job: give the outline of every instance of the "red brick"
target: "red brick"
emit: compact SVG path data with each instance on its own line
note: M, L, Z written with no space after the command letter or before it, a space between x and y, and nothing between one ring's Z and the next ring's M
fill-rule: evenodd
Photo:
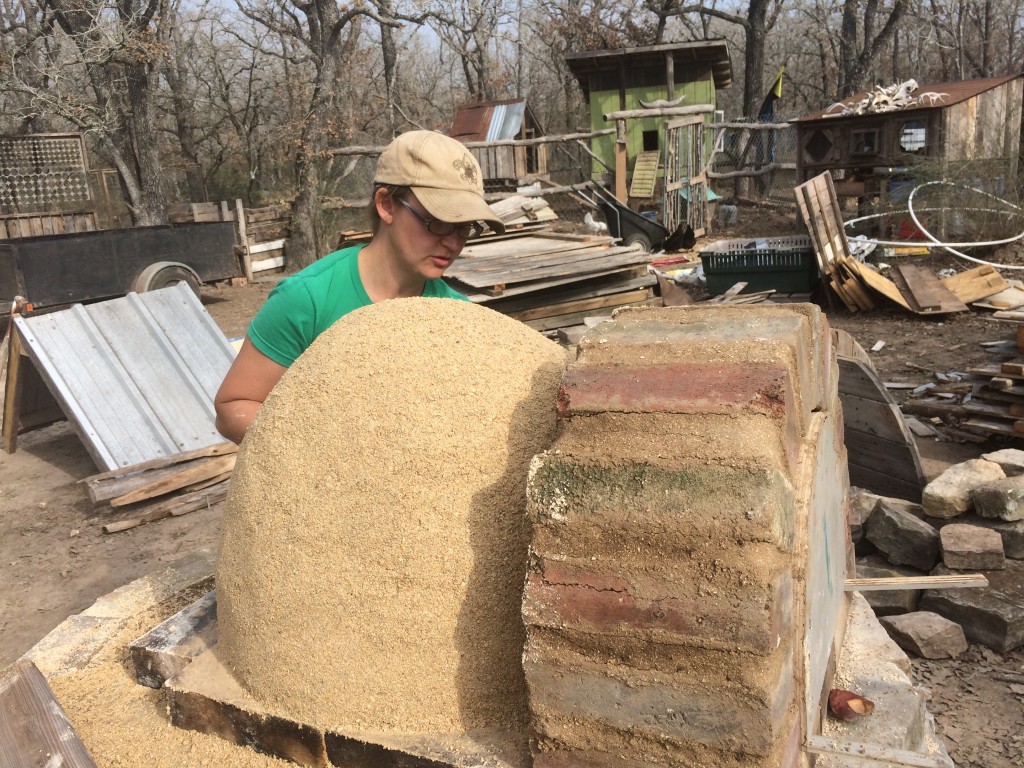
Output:
M561 417L598 412L649 412L729 414L742 410L763 414L779 421L793 415L793 397L789 372L784 365L753 365L745 363L682 362L669 365L597 366L587 365L571 367L563 376L558 394L558 412Z
M534 568L528 576L524 593L523 616L526 624L572 630L605 636L610 650L623 638L650 639L666 643L735 650L762 655L772 654L782 642L791 642L792 584L788 572L778 572L767 577L761 584L740 586L736 588L721 586L713 599L701 594L696 582L679 576L673 581L661 577L655 565L645 574L642 588L625 576L602 573L566 562L535 558Z

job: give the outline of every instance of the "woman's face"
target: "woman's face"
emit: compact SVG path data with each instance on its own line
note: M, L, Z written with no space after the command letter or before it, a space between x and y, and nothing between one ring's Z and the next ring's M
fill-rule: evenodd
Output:
M378 190L377 204L383 222L388 225L388 233L398 264L425 279L438 279L461 252L467 239L457 230L445 235L437 235L427 228L433 219L411 192L403 199L393 198L383 190Z

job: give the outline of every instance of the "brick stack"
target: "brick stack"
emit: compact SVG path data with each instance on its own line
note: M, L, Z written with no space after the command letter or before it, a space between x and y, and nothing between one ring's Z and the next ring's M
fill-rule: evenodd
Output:
M663 766L806 766L801 746L807 727L813 728L831 646L842 625L844 576L849 550L845 516L846 470L831 337L822 313L813 305L646 308L621 311L587 335L559 390L560 437L549 451L533 459L528 489L533 541L523 609L528 638L524 658L535 737L535 768Z

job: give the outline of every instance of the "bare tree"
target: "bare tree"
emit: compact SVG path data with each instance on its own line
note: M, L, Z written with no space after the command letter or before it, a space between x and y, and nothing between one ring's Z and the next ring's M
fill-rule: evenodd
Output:
M744 52L744 68L742 110L744 115L754 117L763 97L763 76L766 68L765 51L769 32L774 26L783 8L784 0L749 0L745 15L720 9L713 3L702 2L694 4L675 3L674 8L668 0L664 0L659 7L658 15L685 17L692 14L697 16L713 18L735 25L742 29L745 37Z
M427 23L435 32L446 47L453 52L460 62L469 101L491 100L497 98L505 88L506 77L498 65L499 25L510 23L511 13L504 0L445 0L432 3L428 8Z
M361 2L341 7L335 0L308 0L302 3L285 0L236 0L242 13L280 36L294 41L298 47L293 51L281 51L293 65L310 67L311 76L305 84L302 103L303 118L293 156L296 190L292 205L288 250L290 262L299 267L312 263L324 253L327 242L321 226L320 210L325 176L331 165L330 145L338 143L346 128L337 119L339 100L344 96L337 87L343 76L353 66L365 20L373 20L380 24L397 24L395 20L381 13L378 8Z
M87 132L98 140L117 168L134 223L141 225L166 223L163 171L158 144L159 99L160 78L167 46L169 0L41 0L39 5L23 4L26 34L29 16L35 20L34 33L48 36L44 46L37 39L35 52L46 56L18 56L7 73L6 86L27 101L32 112Z
M867 79L872 67L888 43L892 41L898 25L908 9L909 0L893 0L891 8L883 8L879 0L844 0L840 33L840 56L839 93L841 97L848 96L866 87Z

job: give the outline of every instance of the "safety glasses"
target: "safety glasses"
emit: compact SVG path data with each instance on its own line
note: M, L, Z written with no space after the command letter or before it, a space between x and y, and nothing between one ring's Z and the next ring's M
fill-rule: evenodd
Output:
M465 240L477 237L482 233L483 227L480 223L458 224L443 221L438 219L426 217L414 208L404 199L396 198L398 202L418 219L429 232L440 237L445 237L454 233Z

